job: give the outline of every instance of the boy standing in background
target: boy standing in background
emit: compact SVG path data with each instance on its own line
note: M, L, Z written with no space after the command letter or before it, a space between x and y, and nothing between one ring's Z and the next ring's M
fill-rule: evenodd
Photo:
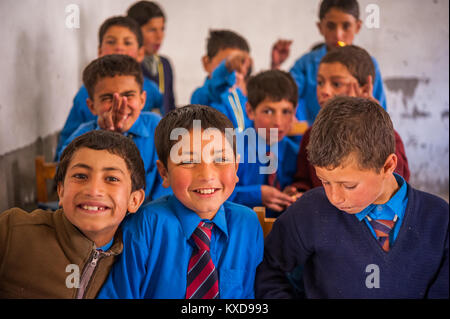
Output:
M323 0L320 5L319 14L319 21L317 24L320 34L324 37L325 44L314 50L304 55L296 61L290 72L294 78L299 88L299 107L297 111L297 116L300 119L305 118L311 127L320 109L316 94L317 76L318 67L321 60L326 53L335 48L340 46L351 45L362 26L362 22L360 18L359 5L357 0ZM376 60L372 57L375 68L375 76L372 95L377 99L382 107L386 110L386 101L381 74ZM282 52L289 52L290 41L279 41L279 45L274 45L274 50ZM272 57L281 58L277 61L272 61L272 67L277 68L287 58L288 54L272 54Z
M160 115L165 115L171 110L175 108L174 87L173 73L170 61L167 58L157 54L162 44L165 33L165 26L166 18L161 8L155 2L149 1L139 1L133 5L128 9L127 16L135 20L141 29L143 37L143 43L145 50L145 56L142 62L143 72L144 76L149 77L159 87L159 91L163 94L163 103L164 107Z

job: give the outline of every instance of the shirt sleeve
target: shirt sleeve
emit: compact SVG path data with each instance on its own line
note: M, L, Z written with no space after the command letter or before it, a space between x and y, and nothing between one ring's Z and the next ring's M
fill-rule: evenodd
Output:
M73 104L65 123L60 133L59 139L55 155L55 162L58 158L57 159L57 155L61 153L63 149L63 145L67 145L66 141L77 129L80 125L84 123L92 120L96 118L90 111L87 106L86 101L88 96L86 88L82 86L75 96L73 100Z
M375 76L373 90L373 97L378 100L381 106L386 110L387 110L386 96L385 95L381 73L378 64L378 62L372 56L372 60L374 64L375 70Z
M151 225L143 218L138 218L138 215L135 215L123 225L123 251L112 268L110 273L97 298L102 299L141 299L145 297L146 288L149 280L148 277L150 272L147 268L148 253L151 248L149 244L151 242L147 235L151 233ZM143 214L142 211L137 214Z

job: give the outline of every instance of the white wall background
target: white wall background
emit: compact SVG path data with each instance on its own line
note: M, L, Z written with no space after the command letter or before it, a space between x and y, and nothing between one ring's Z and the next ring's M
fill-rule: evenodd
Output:
M0 58L0 156L35 142L38 137L43 137L61 130L69 111L74 94L81 84L81 73L84 66L97 55L97 29L105 19L113 15L123 14L133 1L105 0L1 0L0 5L0 36L2 40ZM380 9L380 28L363 28L354 43L363 46L378 60L385 83L389 112L405 144L412 174L411 181L413 185L431 192L448 194L449 158L449 70L449 2L445 0L365 0L360 2L362 21L369 15L365 11L368 4L375 3ZM229 28L242 34L249 42L256 72L268 68L271 45L280 37L293 40L291 56L282 66L286 70L314 44L322 40L316 28L319 1L304 0L159 0L167 16L165 41L160 52L171 59L175 72L176 101L178 105L187 104L194 89L203 83L205 75L200 60L205 51L206 39L209 28ZM70 29L65 26L66 8L70 4L76 4L80 10L80 29Z

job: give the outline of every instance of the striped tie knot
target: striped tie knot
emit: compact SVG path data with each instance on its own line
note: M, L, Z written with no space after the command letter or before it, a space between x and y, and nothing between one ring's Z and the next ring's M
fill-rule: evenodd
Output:
M214 225L210 223L201 222L194 231L190 238L194 241L196 247L193 251L188 266L186 299L211 299L219 297L218 272L212 260L210 253L210 245L212 229Z
M369 221L374 230L375 233L377 237L377 239L380 245L385 251L389 251L389 235L395 223L393 220L385 220L379 219L375 220L373 219L369 219Z

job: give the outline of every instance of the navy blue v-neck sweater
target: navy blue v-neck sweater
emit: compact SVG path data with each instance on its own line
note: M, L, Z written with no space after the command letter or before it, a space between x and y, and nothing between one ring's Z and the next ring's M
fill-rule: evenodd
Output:
M339 210L329 202L322 187L315 188L306 193L283 214L278 218L265 242L264 259L258 269L256 279L256 298L294 298L294 291L285 275L302 266L305 295L309 298L449 298L448 228L449 218L449 205L443 200L433 195L416 190L408 184L408 201L403 222L398 235L389 252L385 252L379 245L364 221L360 221L354 216Z

